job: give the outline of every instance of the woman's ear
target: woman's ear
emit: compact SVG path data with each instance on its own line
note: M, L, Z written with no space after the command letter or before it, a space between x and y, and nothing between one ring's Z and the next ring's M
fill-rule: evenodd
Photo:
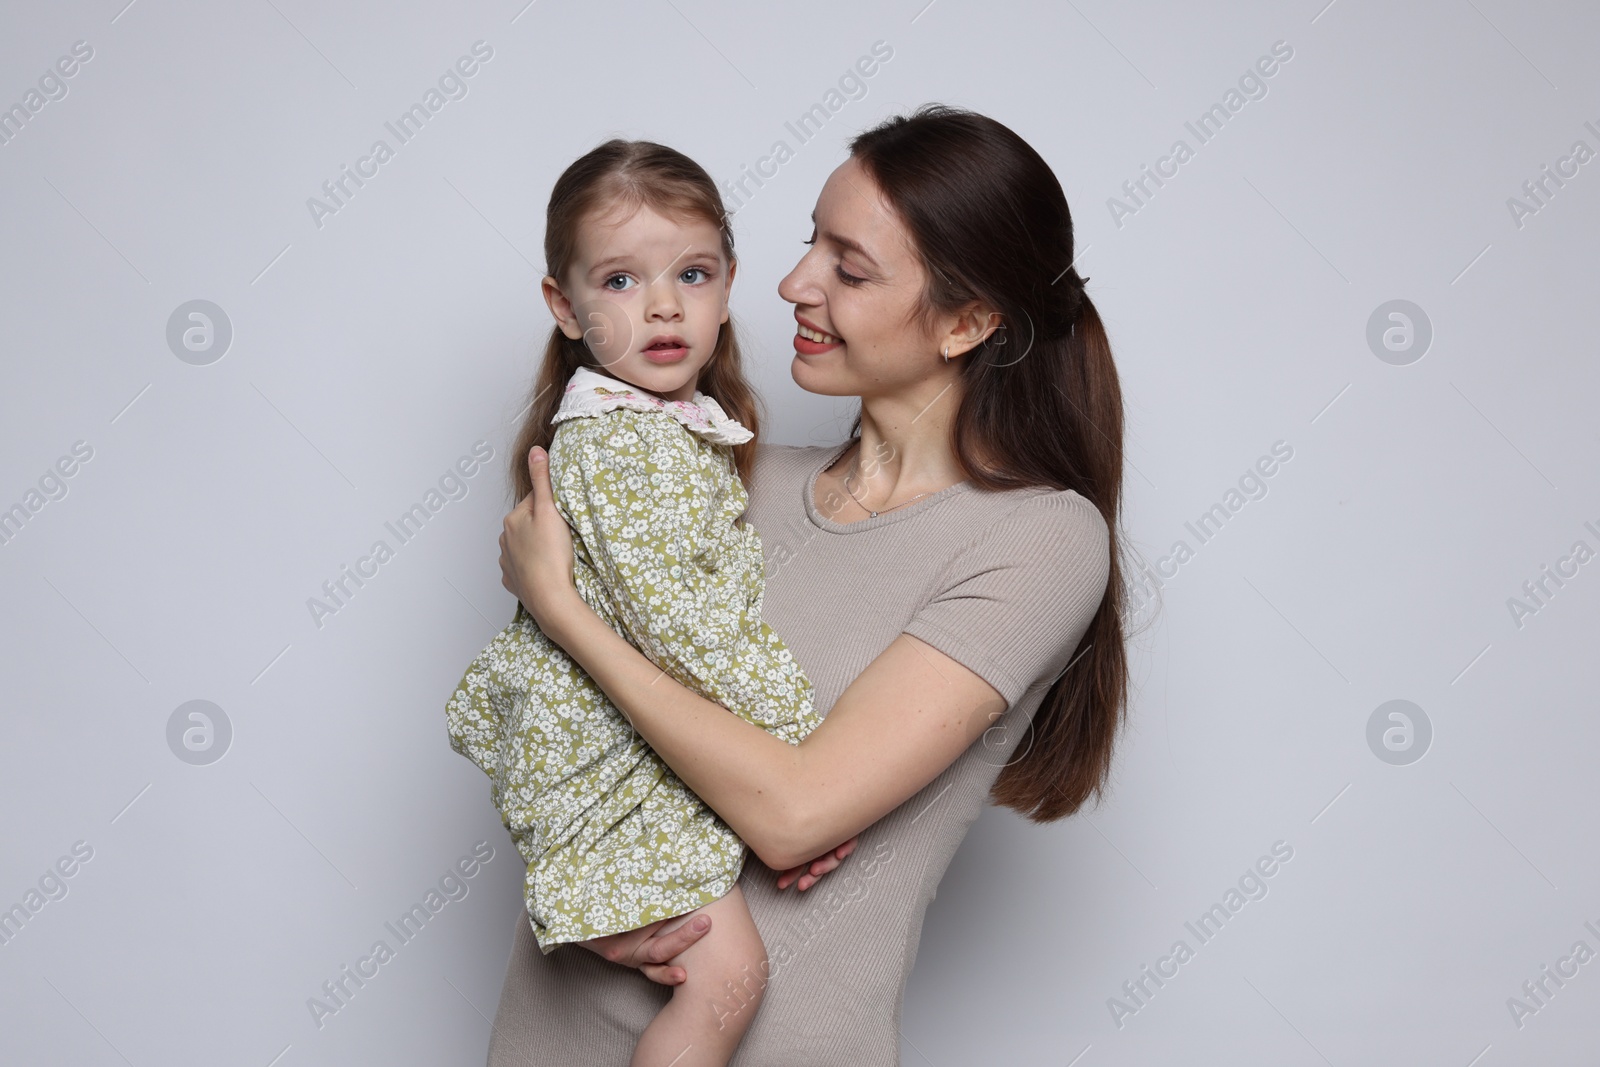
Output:
M541 280L541 292L551 312L563 334L571 340L581 340L584 334L570 300L562 291L556 279L548 275Z
M938 340L941 352L948 359L962 355L979 345L1003 325L1003 317L1000 313L975 303L957 312L946 334Z

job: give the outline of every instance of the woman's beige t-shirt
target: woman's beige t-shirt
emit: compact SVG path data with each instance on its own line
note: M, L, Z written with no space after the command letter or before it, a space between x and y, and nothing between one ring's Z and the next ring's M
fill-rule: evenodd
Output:
M764 1000L732 1063L733 1067L792 1067L800 1063L888 1067L899 1064L899 1024L904 986L914 963L926 906L1000 770L1028 742L1028 722L1051 682L1066 669L1101 600L1109 571L1109 532L1098 510L1077 492L1034 489L988 492L965 482L874 518L841 524L828 518L849 502L819 508L814 496L816 478L848 445L828 447L763 446L759 451L746 519L761 535L766 563L765 620L783 637L815 686L815 708L824 715L853 680L902 632L923 640L984 678L1008 701L1009 709L986 734L917 795L861 833L857 849L841 866L805 893L775 889L776 874L751 855L740 882L772 962ZM627 1063L639 1036L672 991L572 944L542 956L521 912L491 1039L488 1067L613 1067ZM719 1010L735 1014L742 1006L736 989Z

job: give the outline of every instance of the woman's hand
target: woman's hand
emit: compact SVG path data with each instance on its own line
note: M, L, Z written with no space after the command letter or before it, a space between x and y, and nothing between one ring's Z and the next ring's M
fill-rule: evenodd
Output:
M659 920L637 930L589 939L578 944L612 962L638 969L646 977L659 984L676 985L686 981L686 972L682 966L669 966L667 962L697 941L710 929L712 918L707 915L699 915L670 929L665 928L671 919Z
M854 836L846 842L806 863L782 872L777 880L777 887L781 890L786 888L792 882L797 883L797 891L804 891L820 880L823 875L835 869L856 847L859 836Z
M520 600L547 636L552 636L562 612L579 601L573 579L572 533L554 503L546 451L536 446L529 451L528 462L533 490L505 516L499 543L503 586Z

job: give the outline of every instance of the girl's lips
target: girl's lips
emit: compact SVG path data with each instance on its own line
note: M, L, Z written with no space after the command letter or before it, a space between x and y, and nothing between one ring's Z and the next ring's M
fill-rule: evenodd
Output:
M644 357L653 363L664 364L677 362L685 358L688 354L688 348L684 346L663 346L647 348L643 352Z

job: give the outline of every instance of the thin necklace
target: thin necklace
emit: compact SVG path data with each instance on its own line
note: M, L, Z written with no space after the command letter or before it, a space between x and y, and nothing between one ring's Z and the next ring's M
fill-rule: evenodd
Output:
M871 518L875 518L882 514L908 505L923 497L929 496L931 491L918 494L899 504L879 510L870 510L850 488L850 478L859 473L859 451L857 460L851 473L846 475L843 481L843 485L848 495L864 510L868 511Z

